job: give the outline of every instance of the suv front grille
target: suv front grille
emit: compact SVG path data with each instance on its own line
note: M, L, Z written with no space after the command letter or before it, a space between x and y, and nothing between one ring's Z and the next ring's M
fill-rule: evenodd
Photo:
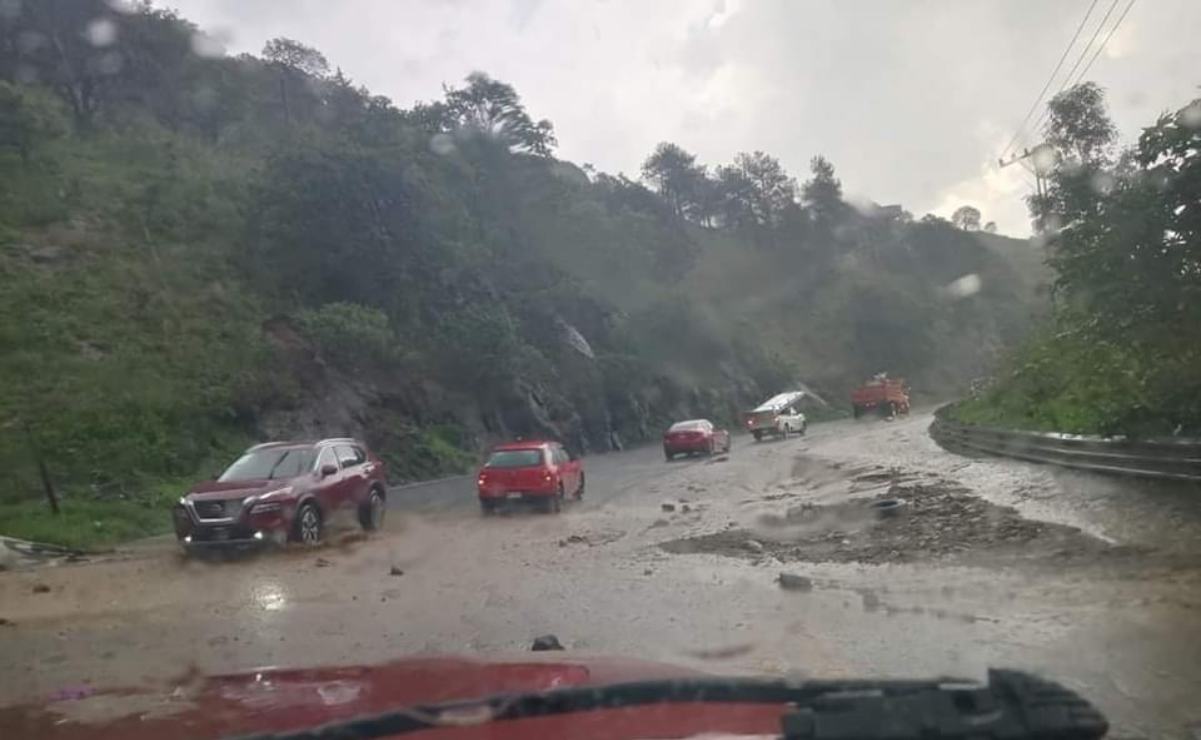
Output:
M195 510L198 518L204 520L235 518L239 515L242 507L242 501L238 499L231 499L227 500L213 500L199 501L194 503Z

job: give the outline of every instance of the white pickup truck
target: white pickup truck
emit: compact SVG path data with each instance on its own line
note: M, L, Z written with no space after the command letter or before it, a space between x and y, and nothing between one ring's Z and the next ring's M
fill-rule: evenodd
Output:
M758 442L766 435L786 437L791 433L805 434L807 427L806 416L797 408L807 394L801 391L794 391L777 394L754 409L744 414L744 424Z

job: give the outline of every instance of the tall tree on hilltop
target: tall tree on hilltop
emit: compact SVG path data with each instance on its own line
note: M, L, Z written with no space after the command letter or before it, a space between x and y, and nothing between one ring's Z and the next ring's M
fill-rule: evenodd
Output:
M1055 96L1048 104L1048 121L1045 128L1046 141L1054 147L1060 156L1082 164L1095 162L1106 159L1110 148L1117 136L1117 130L1106 112L1105 91L1094 82L1085 82L1077 85Z
M702 168L697 165L695 156L677 145L669 142L661 142L642 164L642 174L645 179L653 184L657 191L671 207L677 218L683 218L700 210L700 192L705 176Z
M755 223L754 200L754 186L741 168L733 165L722 165L716 168L714 183L716 210L722 226L728 229L739 229L749 227Z
M462 88L445 88L445 107L433 110L443 116L445 123L452 127L476 131L502 141L509 149L549 158L557 143L551 122L545 119L535 122L528 114L519 96L511 85L495 80L481 72L474 72L466 78L467 85Z
M812 177L803 184L801 190L802 202L813 211L819 220L832 220L842 207L842 188L840 180L836 176L834 166L823 156L819 155L811 158L810 165Z
M981 212L976 208L970 205L963 205L956 209L952 215L951 220L954 225L959 228L966 231L976 231L980 229L981 221Z
M1043 193L1030 196L1027 200L1036 232L1053 234L1066 225L1094 215L1100 206L1102 192L1113 179L1108 170L1112 146L1118 133L1107 112L1104 91L1094 83L1087 82L1075 86L1054 97L1048 104L1048 122L1045 129L1050 161L1035 163L1046 173L1048 186Z
M282 37L278 37L267 42L262 51L262 58L279 71L279 80L280 94L286 122L291 123L294 118L292 99L297 84L307 78L322 78L329 74L329 63L323 54L314 48L297 41Z
M751 185L751 203L756 221L762 226L773 226L778 225L787 206L796 200L796 182L784 169L778 159L760 151L750 153L740 153L735 158L735 165Z

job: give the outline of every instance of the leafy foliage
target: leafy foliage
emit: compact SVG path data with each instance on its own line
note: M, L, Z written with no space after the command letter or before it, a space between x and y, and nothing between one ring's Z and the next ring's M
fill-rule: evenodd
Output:
M978 208L968 205L964 205L956 209L951 218L951 222L957 227L966 231L973 231L981 229L981 214Z
M1195 369L1201 365L1201 221L1197 207L1201 193L1201 100L1195 101L1144 130L1136 148L1111 165L1104 153L1115 132L1103 109L1100 90L1089 83L1052 101L1052 137L1059 153L1046 198L1031 202L1032 211L1048 225L1059 300L1058 329L1018 352L1010 375L986 396L962 409L967 418L1078 432L1145 434L1201 433L1201 382Z
M391 329L387 315L380 310L349 302L337 302L323 305L314 309L303 309L297 312L296 321L301 330L320 348L329 360L353 368L359 367L364 363L372 363L383 366L396 358L396 339Z
M810 163L812 178L806 181L802 188L802 200L819 218L827 220L836 216L842 204L842 190L841 181L836 177L834 167L825 157L818 155L813 158Z

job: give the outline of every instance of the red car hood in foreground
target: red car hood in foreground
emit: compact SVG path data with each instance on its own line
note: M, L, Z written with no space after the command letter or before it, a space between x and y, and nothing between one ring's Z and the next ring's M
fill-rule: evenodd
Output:
M87 687L69 687L43 703L0 709L0 738L118 740L202 740L269 731L294 730L366 714L373 714L421 703L473 700L499 694L520 693L652 679L702 675L685 669L647 662L573 658L560 654L539 661L540 656L522 656L521 662L483 662L450 658L409 659L371 667L326 668L294 670L266 669L242 674L210 677L186 676L161 686L92 693ZM701 734L730 735L778 735L782 705L705 703L645 705L433 729L410 734L405 738L552 738L556 740L615 740L639 738L683 738Z

